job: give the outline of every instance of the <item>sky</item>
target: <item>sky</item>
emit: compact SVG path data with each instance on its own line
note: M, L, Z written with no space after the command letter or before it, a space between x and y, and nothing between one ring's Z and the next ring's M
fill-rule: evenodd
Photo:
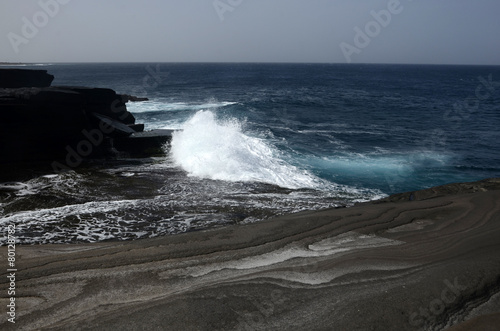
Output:
M292 62L321 63L395 63L500 65L500 0L179 0L0 0L0 62L54 63L59 62Z

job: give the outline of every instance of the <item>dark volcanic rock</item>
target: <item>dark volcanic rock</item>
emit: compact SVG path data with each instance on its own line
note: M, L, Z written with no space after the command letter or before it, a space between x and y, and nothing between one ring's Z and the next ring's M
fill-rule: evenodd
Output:
M125 104L128 100L111 89L101 88L73 87L57 87L61 89L70 90L79 93L82 97L87 111L91 113L93 112L101 114L122 122L126 124L135 124L135 119L132 114L128 112Z
M122 99L123 99L125 103L129 101L136 102L149 101L149 99L145 97L140 97L129 95L124 94L123 96L122 94Z
M22 89L0 89L0 116L2 120L0 124L0 159L5 162L14 161L36 160L63 156L67 146L79 140L84 129L88 127L88 120L82 105L81 97L78 93L58 89L24 88Z
M46 70L35 70L13 69L0 69L0 88L10 88L33 87L49 87L54 79L53 75L48 74Z
M117 137L114 141L114 146L119 150L125 150L129 152L131 156L138 157L144 157L150 155L158 155L163 153L163 146L171 141L173 130L158 129L146 132L138 132L133 134L126 138L121 138Z
M20 88L0 88L0 166L20 162L47 161L58 166L53 168L61 169L77 167L86 158L116 155L117 151L143 156L147 156L147 151L154 151L155 155L171 136L170 132L162 132L137 136L133 134L144 131L144 124L135 124L135 117L126 109L126 103L131 100L138 101L142 98L117 94L113 89L59 86L49 87L34 87L42 84L45 78L45 85L49 85L53 78L44 71L1 70L3 84L7 86L28 85ZM11 78L11 83L3 79L7 77Z

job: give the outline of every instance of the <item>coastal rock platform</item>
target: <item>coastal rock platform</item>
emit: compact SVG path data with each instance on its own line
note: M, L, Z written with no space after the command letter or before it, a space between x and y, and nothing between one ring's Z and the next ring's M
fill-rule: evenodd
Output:
M0 329L5 330L251 330L441 330L453 327L457 330L473 329L492 330L500 314L500 178L472 183L446 185L428 190L396 195L380 201L359 204L354 207L293 214L253 224L230 226L210 230L136 241L77 245L16 246L16 325L9 323L5 312L0 315ZM0 303L6 308L8 280L2 273ZM7 247L1 247L1 259L7 262Z

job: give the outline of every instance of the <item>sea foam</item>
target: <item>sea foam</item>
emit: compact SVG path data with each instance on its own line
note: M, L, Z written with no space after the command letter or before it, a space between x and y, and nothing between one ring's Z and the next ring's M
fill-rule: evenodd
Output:
M235 102L226 102L228 101L219 102L215 100L209 100L203 103L170 102L163 100L153 100L149 101L146 101L134 103L130 103L127 107L130 112L135 113L167 112L172 111L187 111L208 109L224 107L236 104Z
M317 188L322 185L322 181L315 176L290 164L283 159L283 154L266 140L247 134L243 128L243 123L234 119L219 120L212 111L198 111L198 112L184 124L182 130L174 133L171 148L171 154L176 164L193 176L217 180L252 182L261 182L294 189L303 188Z

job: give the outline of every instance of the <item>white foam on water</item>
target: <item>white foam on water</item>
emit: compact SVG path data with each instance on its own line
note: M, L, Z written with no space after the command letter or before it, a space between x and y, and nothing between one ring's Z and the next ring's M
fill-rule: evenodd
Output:
M28 244L53 243L65 243L77 241L88 242L96 242L110 239L139 238L143 235L134 230L133 226L136 220L131 220L131 224L124 224L128 221L121 218L120 212L133 209L148 201L134 200L121 200L119 201L100 201L43 209L19 212L7 215L0 219L0 224L16 224L16 237L19 243ZM0 235L0 242L5 242L6 238Z
M325 184L321 179L284 161L282 153L264 139L252 136L244 131L242 123L234 119L218 120L212 111L199 111L184 124L182 130L174 133L171 148L171 154L175 163L186 171L192 176L217 180L251 182L261 182L294 189L303 188L318 188Z
M137 204L138 200L122 200L120 201L102 201L90 202L82 204L69 205L60 207L19 212L2 218L0 224L21 224L35 220L35 221L40 223L56 221L61 217L74 216L79 216L83 214L102 213L108 213L124 207L125 206L132 206Z
M149 101L127 103L127 108L130 112L135 113L160 112L191 110L214 109L236 104L236 102L226 102L228 101L219 102L214 100L210 100L206 102L197 104L193 103L179 102L170 102L154 100Z

